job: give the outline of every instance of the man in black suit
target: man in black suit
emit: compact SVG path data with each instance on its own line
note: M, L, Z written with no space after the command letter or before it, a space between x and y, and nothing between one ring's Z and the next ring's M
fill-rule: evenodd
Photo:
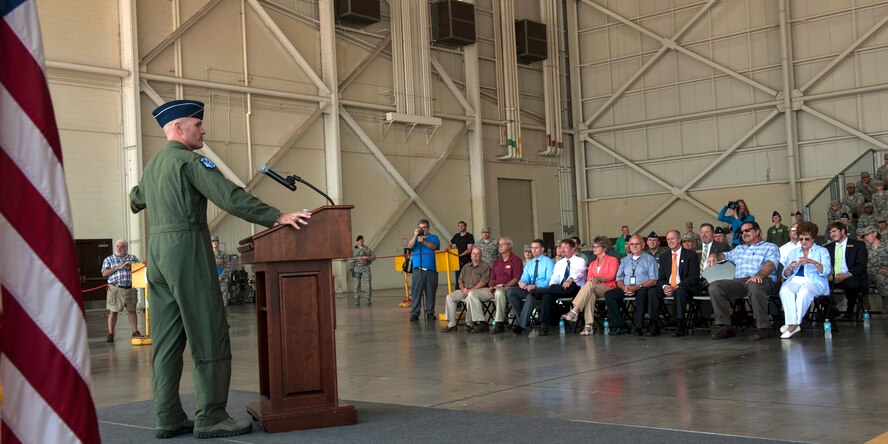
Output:
M700 275L700 258L695 251L681 247L680 233L676 230L670 230L666 236L668 251L658 257L659 269L658 281L655 291L647 294L656 297L650 297L649 308L651 327L647 336L658 336L660 333L658 313L661 301L667 296L675 296L677 330L671 335L675 337L685 336L685 309L690 298L699 293Z
M844 290L848 302L844 319L854 319L855 307L858 303L865 304L866 291L868 287L867 267L868 253L864 243L847 237L847 227L841 222L834 222L828 225L828 233L832 241L824 246L828 251L833 265L833 273L828 276L831 288L839 288Z

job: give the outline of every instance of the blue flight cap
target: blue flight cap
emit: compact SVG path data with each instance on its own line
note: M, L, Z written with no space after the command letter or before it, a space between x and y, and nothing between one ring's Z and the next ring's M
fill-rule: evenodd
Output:
M156 119L159 125L163 128L168 122L181 118L192 117L203 120L204 103L192 100L177 100L168 102L158 107L152 112L152 116Z

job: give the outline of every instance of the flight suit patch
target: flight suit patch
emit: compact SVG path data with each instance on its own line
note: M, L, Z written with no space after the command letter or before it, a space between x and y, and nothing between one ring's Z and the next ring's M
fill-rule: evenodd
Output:
M215 169L216 167L215 163L213 161L206 157L202 157L201 159L200 157L200 162L208 169Z

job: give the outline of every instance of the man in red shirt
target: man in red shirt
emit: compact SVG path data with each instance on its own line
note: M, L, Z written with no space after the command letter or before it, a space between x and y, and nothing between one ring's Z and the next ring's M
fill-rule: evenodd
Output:
M512 254L512 240L507 237L500 237L498 244L498 249L500 256L495 260L490 272L489 293L479 297L474 293L469 294L466 300L471 307L470 311L475 325L470 332L479 333L490 331L485 318L482 303L493 299L495 303L495 313L493 333L504 333L504 327L507 303L506 293L509 287L515 287L523 272L523 266L521 258L516 255Z

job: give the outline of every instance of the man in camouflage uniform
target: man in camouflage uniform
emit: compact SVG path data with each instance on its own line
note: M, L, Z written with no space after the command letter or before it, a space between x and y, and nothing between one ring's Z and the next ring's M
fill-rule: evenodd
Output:
M874 212L874 206L872 202L866 202L864 205L864 213L858 218L857 227L866 227L870 226L875 227L877 223L880 216Z
M270 227L276 223L290 225L296 229L308 222L309 212L285 213L264 203L224 177L211 160L194 152L202 147L205 131L202 125L204 103L191 100L178 100L163 104L151 113L163 130L168 143L146 164L140 183L130 191L130 208L134 214L146 209L149 229L147 282L151 297L150 331L154 335L151 364L156 438L169 438L194 431L195 438L233 437L252 431L252 422L248 419L236 421L226 411L231 375L231 352L229 327L223 306L206 217L208 199L225 211L250 222ZM190 347L195 396L195 416L193 421L187 418L178 392L184 363L183 354L186 344Z
M366 297L367 305L372 305L372 279L370 265L376 258L372 251L368 246L364 245L364 239L363 235L359 235L356 239L357 244L353 250L353 255L351 260L352 266L352 274L354 282L354 293L355 305L360 305L361 283L363 279L366 283Z
M888 240L888 218L883 216L879 218L876 229L877 228L879 231L882 240Z
M876 190L872 183L870 172L865 171L861 173L860 180L857 187L860 194L862 194L867 202L871 201L871 196Z
M888 216L888 194L884 190L885 184L882 182L876 182L875 184L876 192L872 196L872 200L876 214L882 216Z
M864 196L857 192L857 187L855 183L852 182L847 184L846 188L847 192L842 202L843 205L850 209L850 215L858 215L862 213L865 200Z
M846 207L842 204L840 200L833 200L830 205L827 211L827 224L830 224L834 222L840 221L842 213L851 213L850 209Z
M229 283L231 272L227 257L224 250L220 249L220 245L218 236L211 236L211 244L213 249L219 282L222 293L223 306L228 306L230 298Z
M864 237L868 252L867 273L871 283L875 283L880 300L875 304L871 304L870 310L884 311L888 305L888 244L883 244L879 239L867 239L869 233L878 232L877 227L869 226L859 231ZM879 246L875 246L878 242Z
M688 249L694 250L698 250L701 246L701 239L699 235L694 232L694 226L693 222L688 221L686 224L686 233L682 237L682 243L685 243L685 236L694 241L694 246Z
M482 255L482 260L491 267L499 256L497 242L490 238L490 227L482 227L481 234L482 238L476 242L475 246L481 249Z
M888 152L883 156L884 160L884 164L877 169L875 176L877 182L883 182L888 181Z

